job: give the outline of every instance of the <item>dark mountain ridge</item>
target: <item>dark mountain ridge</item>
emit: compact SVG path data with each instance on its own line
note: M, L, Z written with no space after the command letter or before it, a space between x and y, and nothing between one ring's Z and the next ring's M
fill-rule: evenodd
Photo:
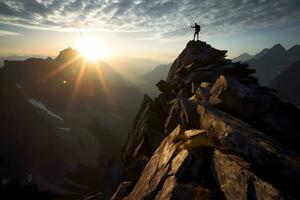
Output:
M300 86L300 81L299 77L300 71L300 61L298 61L289 66L276 77L274 78L270 84L270 88L271 87L275 89L280 93L278 95L285 101L292 103L295 105L299 106L300 104L300 96L298 90L299 92Z
M105 62L99 62L95 64L87 63L76 50L69 48L60 52L58 56L54 59L29 58L24 61L5 61L3 66L0 70L1 92L1 123L0 127L1 137L1 153L0 157L3 161L4 165L0 171L1 179L20 184L27 183L28 177L41 188L58 194L67 195L72 199L95 192L102 187L101 183L104 175L104 170L109 159L119 154L124 136L123 132L127 130L128 125L137 109L136 105L141 101L142 95L137 87L125 88L129 83ZM87 181L85 177L90 177ZM96 175L91 176L92 172Z
M299 45L295 45L290 48L287 51L279 42L269 49L267 48L264 49L250 59L246 60L239 60L249 64L249 66L255 69L256 69L256 73L253 75L258 78L260 83L263 85L268 86L273 79L290 65L300 59L300 47ZM237 61L238 61L238 57L232 60Z

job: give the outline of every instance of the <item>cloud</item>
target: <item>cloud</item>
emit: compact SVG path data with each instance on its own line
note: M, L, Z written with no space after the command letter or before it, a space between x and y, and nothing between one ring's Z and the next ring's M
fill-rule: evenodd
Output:
M0 30L0 37L4 36L8 36L19 35L19 33L13 32L2 30Z
M84 1L78 0L4 0L0 5L0 22L3 23L32 28L57 30L61 31L68 30L93 30L119 32L134 32L138 31L145 32L152 32L157 37L168 37L172 35L180 36L185 34L190 31L189 27L196 21L200 23L205 31L208 35L219 33L223 33L228 34L255 28L263 28L273 26L281 27L288 23L298 23L300 14L300 4L298 0L209 0L174 0L170 1L166 0L88 0Z

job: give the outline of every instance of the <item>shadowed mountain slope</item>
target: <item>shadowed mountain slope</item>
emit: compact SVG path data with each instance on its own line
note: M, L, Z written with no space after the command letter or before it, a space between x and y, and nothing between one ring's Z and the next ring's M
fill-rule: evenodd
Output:
M299 106L300 104L300 95L298 91L300 90L300 81L299 77L300 71L300 61L297 61L291 65L286 69L280 73L277 77L274 78L270 84L270 88L271 87L275 89L278 90L279 94L278 94L283 100L294 104L295 105Z

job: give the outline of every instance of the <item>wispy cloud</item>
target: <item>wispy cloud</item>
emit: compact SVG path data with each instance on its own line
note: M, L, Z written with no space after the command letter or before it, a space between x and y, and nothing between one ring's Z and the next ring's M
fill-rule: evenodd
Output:
M0 37L5 36L19 35L19 33L13 32L2 30L0 30Z
M12 24L32 28L57 30L61 31L76 30L92 30L122 32L135 32L139 31L143 32L152 31L154 36L165 37L169 37L169 35L182 35L186 34L190 25L195 21L199 22L206 31L206 34L225 33L237 32L255 28L261 28L273 26L281 26L285 24L300 21L300 2L297 0L252 0L190 0L183 1L179 0L168 1L168 0L90 0L83 1L77 0L0 0L0 23Z

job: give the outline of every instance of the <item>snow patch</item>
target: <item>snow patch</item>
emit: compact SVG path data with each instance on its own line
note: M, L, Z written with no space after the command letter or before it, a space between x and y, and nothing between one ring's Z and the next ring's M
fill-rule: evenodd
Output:
M47 109L45 105L42 103L33 98L28 99L28 101L33 105L47 112L47 114L53 117L62 121L64 120L59 116Z
M60 130L67 131L71 131L71 128L59 128Z
M16 83L16 87L19 89L23 89L23 88L20 84Z

